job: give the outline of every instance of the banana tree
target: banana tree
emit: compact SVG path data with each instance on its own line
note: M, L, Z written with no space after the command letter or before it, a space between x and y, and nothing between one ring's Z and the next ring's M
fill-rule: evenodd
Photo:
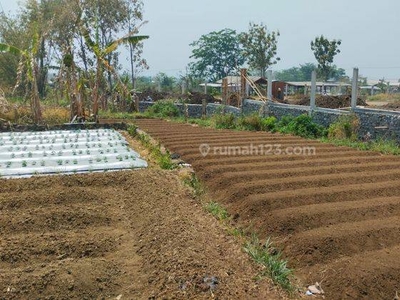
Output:
M146 35L134 35L138 32L135 30L122 37L111 42L102 49L98 41L93 41L89 31L86 27L82 25L81 28L81 33L85 40L87 47L92 51L96 58L96 71L95 82L92 94L93 100L93 105L92 112L94 116L95 120L97 120L98 113L99 91L101 79L102 79L103 67L113 73L116 79L121 86L126 89L126 87L120 78L115 69L107 60L107 56L113 52L122 44L129 44L134 45L145 39L150 37Z
M31 45L28 49L24 50L14 46L4 43L0 43L0 52L9 53L19 56L20 58L18 70L17 81L14 90L21 84L22 79L22 75L25 74L27 79L30 96L30 106L34 121L37 124L42 121L42 114L40 105L40 101L38 87L38 66L36 61L36 57L39 50L39 35L34 33L32 40Z

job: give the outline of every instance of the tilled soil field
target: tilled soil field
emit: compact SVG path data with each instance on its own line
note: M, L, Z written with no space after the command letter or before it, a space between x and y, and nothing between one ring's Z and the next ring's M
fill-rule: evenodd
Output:
M200 299L283 299L268 280L258 281L254 280L259 271L235 240L229 236L214 218L205 212L189 190L182 183L177 171L163 171L155 169L100 173L64 176L38 177L23 179L0 179L0 299Z
M181 155L182 159L192 165L214 199L224 205L240 226L254 230L264 237L272 236L274 241L282 248L291 266L305 285L320 281L328 299L392 299L396 291L400 291L400 157L360 151L345 147L338 147L292 136L259 132L243 132L224 130L216 130L158 120L137 120L136 124L160 142L173 153ZM285 150L294 147L298 149L315 148L315 155L308 155L308 151L295 151L298 155L278 153L270 155L245 155L226 155L225 145L242 148L261 144ZM198 148L203 150L204 157Z

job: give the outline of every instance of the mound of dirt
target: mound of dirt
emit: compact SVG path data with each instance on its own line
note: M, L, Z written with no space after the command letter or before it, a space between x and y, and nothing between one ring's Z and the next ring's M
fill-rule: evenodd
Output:
M393 110L400 111L400 102L391 102L393 103L389 103L384 105L378 108L382 109Z
M336 109L337 108L350 107L351 105L351 96L347 95L338 96L324 95L317 95L316 98L316 105L317 107L328 108ZM301 98L290 101L291 104L301 105L308 106L310 105L310 99L307 95L306 97L301 97ZM359 98L357 100L357 105L362 106L368 106L368 105L363 99Z
M149 99L149 97L154 101L156 101L166 99L178 99L190 104L202 104L203 99L204 99L209 103L214 103L216 99L211 95L202 93L200 92L193 91L189 92L186 94L180 94L164 92L160 92L153 90L146 90L138 94L139 98L139 101L145 101Z

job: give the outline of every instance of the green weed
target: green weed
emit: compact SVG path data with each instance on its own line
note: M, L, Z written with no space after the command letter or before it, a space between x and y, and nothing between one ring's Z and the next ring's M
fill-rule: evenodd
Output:
M253 234L250 240L247 241L244 246L244 251L250 255L253 258L255 262L263 266L264 269L261 275L264 276L269 276L275 283L280 285L284 290L291 292L295 290L291 282L291 278L293 275L293 271L287 267L287 261L282 259L282 253L274 248L269 237L264 244L261 244L257 236Z
M218 203L213 201L211 201L205 205L205 209L219 220L222 221L227 220L229 217L229 215L225 208L223 207Z

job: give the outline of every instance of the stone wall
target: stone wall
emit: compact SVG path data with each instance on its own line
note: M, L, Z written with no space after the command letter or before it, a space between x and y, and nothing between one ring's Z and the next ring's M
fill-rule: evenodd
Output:
M186 105L187 111L187 117L194 118L201 118L203 114L203 109L202 104L188 104Z
M372 139L383 138L396 139L394 140L400 141L400 112L361 108L356 108L354 111L360 120L360 125L359 136L364 137L370 135Z
M337 109L317 108L311 111L308 106L292 105L273 102L272 101L264 102L255 100L245 99L242 104L241 108L212 103L207 104L206 109L206 115L211 116L215 114L227 113L231 113L237 116L258 113L264 117L271 116L275 116L278 120L284 116L292 116L296 117L303 114L310 114L314 122L320 125L327 127L338 120L341 115L350 113L350 111ZM356 108L354 112L360 121L359 137L369 136L373 139L380 138L391 138L400 141L400 112L388 111L375 109L361 108ZM176 104L182 114L192 118L201 118L203 115L203 106L200 104ZM139 112L143 112L155 103L143 101L139 103Z
M295 117L296 117L303 114L308 114L309 112L309 107L296 105L292 105L277 103L269 101L268 100L267 107L265 110L264 115L269 116L273 116L277 118L278 120L282 118L283 116L287 116L289 115Z

